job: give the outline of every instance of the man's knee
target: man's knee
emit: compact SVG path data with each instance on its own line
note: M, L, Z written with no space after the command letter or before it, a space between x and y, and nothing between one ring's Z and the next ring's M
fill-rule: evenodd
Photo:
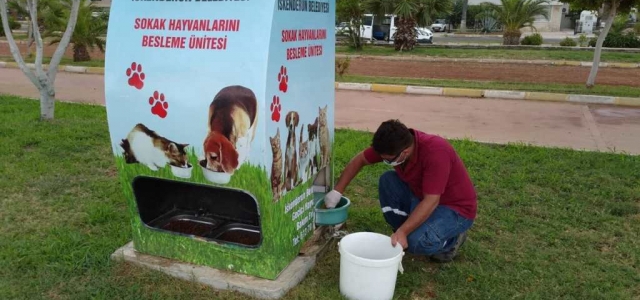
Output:
M440 238L436 235L430 231L424 232L415 232L415 231L407 237L408 245L408 251L413 254L431 255L436 254L441 250L442 246L442 242Z

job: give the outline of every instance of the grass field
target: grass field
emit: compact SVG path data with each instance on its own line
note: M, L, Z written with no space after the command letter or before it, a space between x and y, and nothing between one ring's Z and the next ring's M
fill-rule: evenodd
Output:
M558 50L549 50L487 49L458 49L431 47L420 47L408 52L401 52L395 51L393 47L379 46L365 46L363 50L359 51L355 51L347 46L336 46L336 53L347 54L372 55L380 55L384 56L395 55L405 55L428 56L446 58L472 58L477 59L486 58L503 59L526 60L557 60L580 61L593 61L593 51ZM640 61L640 53L631 53L611 52L603 51L601 58L601 62L623 62L636 63Z
M74 62L73 59L64 57L61 61L59 65L71 65L75 66L96 67L104 67L104 60L94 60L83 62ZM13 56L0 56L0 61L9 62L14 62ZM35 52L32 58L24 57L22 58L28 63L34 63L35 59ZM52 58L49 57L43 57L43 64L48 64Z
M452 143L465 163L479 194L478 217L458 258L452 264L435 264L419 257L406 255L402 261L406 273L397 275L396 299L600 299L638 299L640 295L640 199L640 158L635 156L542 148L523 145L497 146L455 139ZM230 292L217 292L205 286L172 278L167 275L109 260L111 253L132 239L129 212L110 145L104 107L62 103L56 104L56 120L49 122L39 122L38 102L16 97L0 96L0 169L2 173L0 190L0 299L248 299L242 295ZM390 234L390 230L383 221L377 201L377 178L389 168L380 165L366 168L355 179L344 194L353 201L346 228L351 232L367 230ZM334 243L301 284L290 292L284 299L339 299L339 254ZM341 130L336 133L336 166L340 171L354 154L370 143L371 133Z
M457 80L449 79L413 78L350 75L346 75L341 78L336 76L336 81L343 82L390 84L422 86L459 88L506 90L559 93L593 95L599 95L623 97L640 97L640 88L625 86L621 86L597 85L590 89L587 89L584 84L555 84L516 82L488 81Z

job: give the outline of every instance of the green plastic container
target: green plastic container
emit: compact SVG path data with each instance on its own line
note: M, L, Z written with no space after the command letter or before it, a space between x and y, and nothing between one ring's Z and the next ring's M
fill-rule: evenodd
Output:
M328 226L335 225L345 222L348 216L348 209L351 203L349 199L343 196L340 201L335 208L331 209L322 208L324 202L322 198L316 202L315 206L316 220L316 224L321 226L328 225Z

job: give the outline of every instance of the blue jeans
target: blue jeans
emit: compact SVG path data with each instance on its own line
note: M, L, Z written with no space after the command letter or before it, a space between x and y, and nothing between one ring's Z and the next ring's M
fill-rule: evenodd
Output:
M432 255L449 252L453 248L459 235L469 229L474 221L463 217L455 211L443 205L438 205L425 222L420 225L412 232L407 237L408 247L407 252L415 254ZM395 171L388 171L381 176L379 183L379 198L384 218L387 222L392 227L394 232L406 221L409 215L419 203L421 199L417 198L412 192L407 184L401 180Z

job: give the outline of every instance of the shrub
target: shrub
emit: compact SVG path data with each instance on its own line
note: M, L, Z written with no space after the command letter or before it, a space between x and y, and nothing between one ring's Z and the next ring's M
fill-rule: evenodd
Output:
M350 65L350 58L348 57L344 59L340 59L336 58L335 63L335 71L337 76L341 78L343 77L343 76L347 71Z
M566 37L565 39L560 42L560 46L567 47L573 47L577 46L577 45L576 41L570 38L571 37Z
M640 22L639 22L634 26L634 30L637 35L640 35Z
M521 42L521 45L542 45L543 41L543 39L541 35L537 33L530 35L525 37Z
M603 44L603 47L617 48L640 48L640 41L634 32L629 32L625 34L614 32L610 32L607 36Z
M9 19L9 26L11 30L21 29L21 24L14 19L14 18L10 16ZM0 37L3 36L5 36L4 28L1 22L0 23Z
M640 40L637 35L633 32L629 32L625 34L619 33L610 32L605 39L604 44L603 42L603 47L616 48L640 48ZM589 47L595 47L597 42L597 38L592 38L589 42Z
M581 34L578 39L580 47L586 47L588 45L588 41L589 41L586 35L582 34Z

